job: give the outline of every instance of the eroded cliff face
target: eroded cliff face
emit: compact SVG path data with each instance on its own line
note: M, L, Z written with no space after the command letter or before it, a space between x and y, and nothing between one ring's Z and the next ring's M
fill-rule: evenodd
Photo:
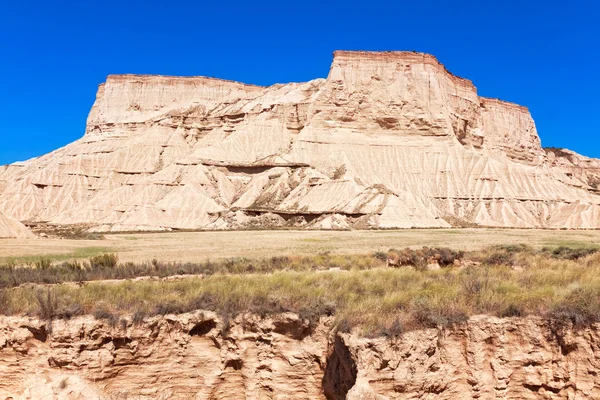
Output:
M432 55L402 52L377 53L336 51L328 78L308 82L261 87L209 78L123 75L111 76L100 87L83 138L44 157L0 168L0 211L18 220L59 224L88 224L101 231L187 229L226 229L250 227L370 228L444 227L463 222L485 226L569 228L600 228L600 196L597 190L597 160L572 164L571 159L584 157L555 152L550 155L541 148L533 120L526 108L498 100L479 97L472 83L449 73Z
M533 318L522 319L518 318L504 319L481 316L472 318L465 326L442 332L435 330L416 331L408 333L398 340L378 339L364 339L345 335L344 340L358 366L357 379L347 398L355 400L362 399L582 399L594 399L600 397L600 383L596 377L600 367L599 326L577 331Z
M6 238L23 239L28 239L35 238L35 235L24 225L20 222L12 218L7 216L0 212L0 239Z
M55 321L50 324L26 318L4 318L0 323L0 396L11 396L17 399L115 399L119 398L152 399L323 399L321 384L327 352L329 325L326 321L313 329L294 315L284 315L266 320L250 316L234 321L224 335L225 324L211 313L199 313L154 318L135 325L131 317L111 323L88 317L66 321Z
M239 317L227 324L208 311L176 316L172 315L134 322L130 316L111 323L87 317L49 323L22 317L3 317L0 321L0 395L17 399L108 399L123 398L156 399L371 399L597 399L600 395L600 384L596 378L600 367L600 325L576 331L566 327L561 328L536 318L510 318L474 317L462 326L440 331L433 329L409 332L396 339L383 338L367 339L351 334L336 334L331 318L324 318L315 326L290 313L270 318L251 316Z

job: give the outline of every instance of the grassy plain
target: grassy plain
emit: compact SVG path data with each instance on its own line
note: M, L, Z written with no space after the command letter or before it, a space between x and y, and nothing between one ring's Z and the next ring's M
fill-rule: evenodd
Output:
M166 262L200 262L238 257L259 258L278 256L302 256L329 252L333 254L364 254L376 251L386 251L391 248L447 247L457 250L472 251L495 245L526 244L534 248L566 246L571 247L585 247L600 245L600 231L525 230L521 229L415 229L411 230L347 231L296 231L288 230L266 231L180 232L155 233L115 234L106 235L104 240L43 239L25 240L0 240L0 264L10 261L21 262L30 262L43 257L56 261L63 261L71 259L84 259L104 253L117 253L121 262L141 262L155 259Z
M360 328L365 335L397 335L406 330L427 327L444 327L462 323L470 316L483 314L505 317L533 315L543 317L556 326L567 325L584 326L600 321L600 253L588 253L539 251L523 247L481 251L481 264L464 268L450 266L436 270L405 267L389 268L373 263L337 270L303 270L275 269L269 272L216 273L202 277L163 281L153 280L128 280L105 283L101 281L80 285L62 284L45 287L24 285L0 290L0 313L37 315L45 319L70 317L87 313L117 323L123 314L136 315L138 319L145 316L186 312L199 309L217 311L225 321L248 312L264 315L288 311L295 312L313 321L324 315L334 315L340 329Z
M0 310L0 314L36 315L44 319L63 318L89 313L116 322L125 314L135 314L139 317L204 309L216 311L226 320L247 311L264 315L290 310L313 320L324 315L334 315L340 329L361 328L365 334L396 335L407 329L447 326L461 323L471 315L484 314L502 317L536 315L556 322L582 326L600 321L600 231L564 231L485 229L362 231L280 231L141 233L108 235L102 240L41 239L24 241L0 240ZM136 280L135 277L166 277L184 274L188 278ZM429 271L432 251L443 268ZM391 268L386 266L390 257L407 262ZM436 247L425 252L424 246Z

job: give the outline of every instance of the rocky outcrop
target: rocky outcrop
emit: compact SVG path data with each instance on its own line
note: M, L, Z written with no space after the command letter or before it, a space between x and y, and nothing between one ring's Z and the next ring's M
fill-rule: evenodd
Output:
M596 325L587 329L576 331L534 318L521 319L517 318L503 319L481 316L472 318L465 326L445 331L429 330L411 332L396 340L381 339L366 339L345 335L344 341L357 365L356 383L348 393L348 399L526 399L595 399L600 397L600 387L597 376L600 365L600 356L598 344L600 337L600 326Z
M0 212L0 239L8 238L17 239L22 239L35 238L35 235L25 226L20 222L12 218L7 216Z
M331 318L324 318L316 326L290 313L264 319L247 315L226 323L208 311L174 316L154 317L143 321L136 317L100 321L90 317L81 317L68 321L44 322L26 317L4 317L0 319L0 396L16 399L110 399L118 398L172 399L378 399L597 399L600 395L600 384L596 378L600 367L600 325L576 331L535 318L501 319L483 316L471 318L465 325L445 330L430 329L405 333L401 337L366 339L353 334L336 333Z
M48 323L26 318L3 318L0 322L0 396L11 396L15 399L109 399L124 398L147 399L269 399L324 399L321 388L330 325L325 321L314 329L294 315L283 315L265 320L249 316L226 324L209 311L177 316L157 317L141 322L130 317L113 321L100 321L90 317Z
M124 75L111 76L100 86L83 138L44 157L0 168L0 211L23 222L47 222L60 225L91 224L98 231L189 229L222 229L288 226L322 229L442 227L461 222L486 226L566 228L600 228L600 197L597 186L597 161L571 153L546 152L541 146L533 120L525 107L479 96L472 82L452 75L431 55L406 52L379 53L336 51L328 78L308 82L262 87L209 78Z

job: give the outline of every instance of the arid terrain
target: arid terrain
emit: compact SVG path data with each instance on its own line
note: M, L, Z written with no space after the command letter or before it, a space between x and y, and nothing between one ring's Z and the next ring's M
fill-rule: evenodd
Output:
M83 259L103 253L117 253L122 261L140 262L155 259L164 261L193 262L240 257L256 258L286 255L311 255L323 252L338 254L363 254L379 250L386 251L390 248L433 246L449 247L459 250L476 250L493 245L524 243L534 247L574 246L579 247L600 244L600 230L574 231L509 229L414 229L410 230L331 231L299 231L287 230L265 231L233 231L107 234L104 240L48 239L0 240L0 261L17 260L34 261L42 256L59 262L69 259Z
M559 148L543 148L529 110L513 103L481 97L471 82L453 75L434 57L423 53L337 51L326 79L264 87L210 78L111 74L100 86L82 138L45 156L0 167L0 399L118 400L217 399L275 400L518 399L600 399L600 161Z
M565 149L543 148L530 112L520 105L479 96L473 83L450 73L433 55L409 52L365 52L337 51L326 79L264 87L204 77L177 77L113 74L99 87L83 138L41 157L0 167L0 237L21 237L28 234L22 224L85 225L93 232L250 229L257 228L335 229L484 227L600 229L600 162Z
M600 256L597 231L506 230L497 229L374 231L251 231L117 234L91 240L61 239L0 240L0 363L0 395L17 399L352 399L596 399L600 394L597 372L600 368Z

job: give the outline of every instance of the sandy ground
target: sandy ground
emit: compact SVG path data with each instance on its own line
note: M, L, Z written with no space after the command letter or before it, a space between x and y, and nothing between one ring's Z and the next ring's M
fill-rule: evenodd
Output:
M237 257L259 258L280 255L309 255L321 252L342 253L368 253L379 250L386 251L391 248L430 246L444 246L456 249L471 250L497 244L527 244L534 247L553 246L587 246L600 245L600 231L566 231L499 229L440 229L418 230L372 231L251 231L144 233L107 235L105 240L66 240L62 239L0 240L0 263L11 259L26 261L32 261L42 256L57 260L64 260L72 258L84 258L107 252L117 252L121 261L148 261L155 258L164 261L188 262Z

